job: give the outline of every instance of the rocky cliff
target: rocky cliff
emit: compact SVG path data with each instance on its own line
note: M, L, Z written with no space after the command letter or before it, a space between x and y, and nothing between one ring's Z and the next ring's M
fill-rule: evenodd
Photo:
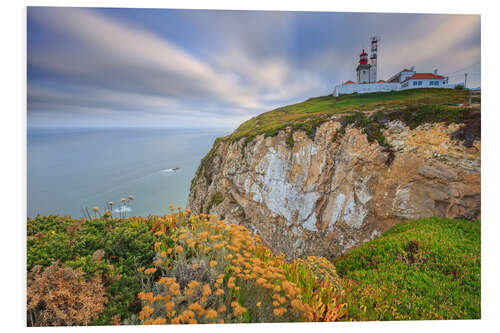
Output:
M218 140L202 162L192 184L187 206L195 211L214 214L227 221L245 226L259 234L265 243L277 253L284 252L288 258L313 254L334 258L355 246L376 237L393 225L405 220L434 216L474 219L480 218L480 138L468 135L466 129L471 126L471 122L426 122L411 126L400 120L386 117L380 129L381 140L371 140L368 131L355 123L346 123L340 115L334 115L317 126L312 134L287 127L277 132L274 136L258 135L250 139ZM475 117L476 127L481 120Z

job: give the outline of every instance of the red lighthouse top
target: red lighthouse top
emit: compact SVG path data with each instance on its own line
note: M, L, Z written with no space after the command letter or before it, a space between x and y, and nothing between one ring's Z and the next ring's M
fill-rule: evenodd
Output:
M363 48L361 55L360 53L360 59L359 63L362 64L367 64L368 62L368 55Z

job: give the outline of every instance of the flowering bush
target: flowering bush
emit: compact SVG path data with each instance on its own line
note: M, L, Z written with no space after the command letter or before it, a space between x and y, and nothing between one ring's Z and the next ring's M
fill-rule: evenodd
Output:
M144 324L158 324L248 322L276 322L336 320L343 317L345 305L339 302L340 290L334 267L326 261L312 257L305 261L299 260L289 264L280 256L275 256L261 241L258 235L253 236L245 227L217 220L215 216L203 214L191 216L189 211L179 211L162 218L159 223L166 228L157 228L156 235L154 266L147 268L141 267L139 271L142 279L143 291L139 294L143 307L138 318ZM321 277L310 272L307 267L306 262L316 263L325 276Z
M338 300L341 294L334 267L324 259L313 257L288 263L280 256L275 256L261 241L258 235L253 236L245 227L227 223L207 214L194 215L191 211L171 206L169 215L148 217L113 218L108 214L88 219L75 220L68 217L48 216L28 220L28 270L37 265L46 267L55 261L63 262L67 266L81 270L86 279L99 278L105 289L108 300L104 307L88 324L149 324L257 322L323 321L338 320L345 314L345 305Z

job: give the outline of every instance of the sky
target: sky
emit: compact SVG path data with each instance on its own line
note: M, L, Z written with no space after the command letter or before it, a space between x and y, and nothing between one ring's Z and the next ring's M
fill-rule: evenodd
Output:
M378 57L378 79L387 79L400 70L414 66L417 72L431 72L437 68L440 75L449 75L451 83L464 82L464 73L468 73L468 87L480 86L481 60L480 15L403 14L316 12L192 10L96 8L27 7L27 114L28 128L60 127L104 127L221 128L235 129L239 124L252 117L280 106L296 103L312 97L330 94L336 84L355 79L355 67L362 49L368 49L371 35L380 37Z

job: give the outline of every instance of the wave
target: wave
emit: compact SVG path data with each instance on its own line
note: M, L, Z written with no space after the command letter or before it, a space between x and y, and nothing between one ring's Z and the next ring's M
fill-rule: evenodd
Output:
M117 213L131 212L133 210L129 207L122 206L115 208L113 211Z
M162 172L175 172L180 170L180 168L167 168L169 169L164 169L160 171Z

